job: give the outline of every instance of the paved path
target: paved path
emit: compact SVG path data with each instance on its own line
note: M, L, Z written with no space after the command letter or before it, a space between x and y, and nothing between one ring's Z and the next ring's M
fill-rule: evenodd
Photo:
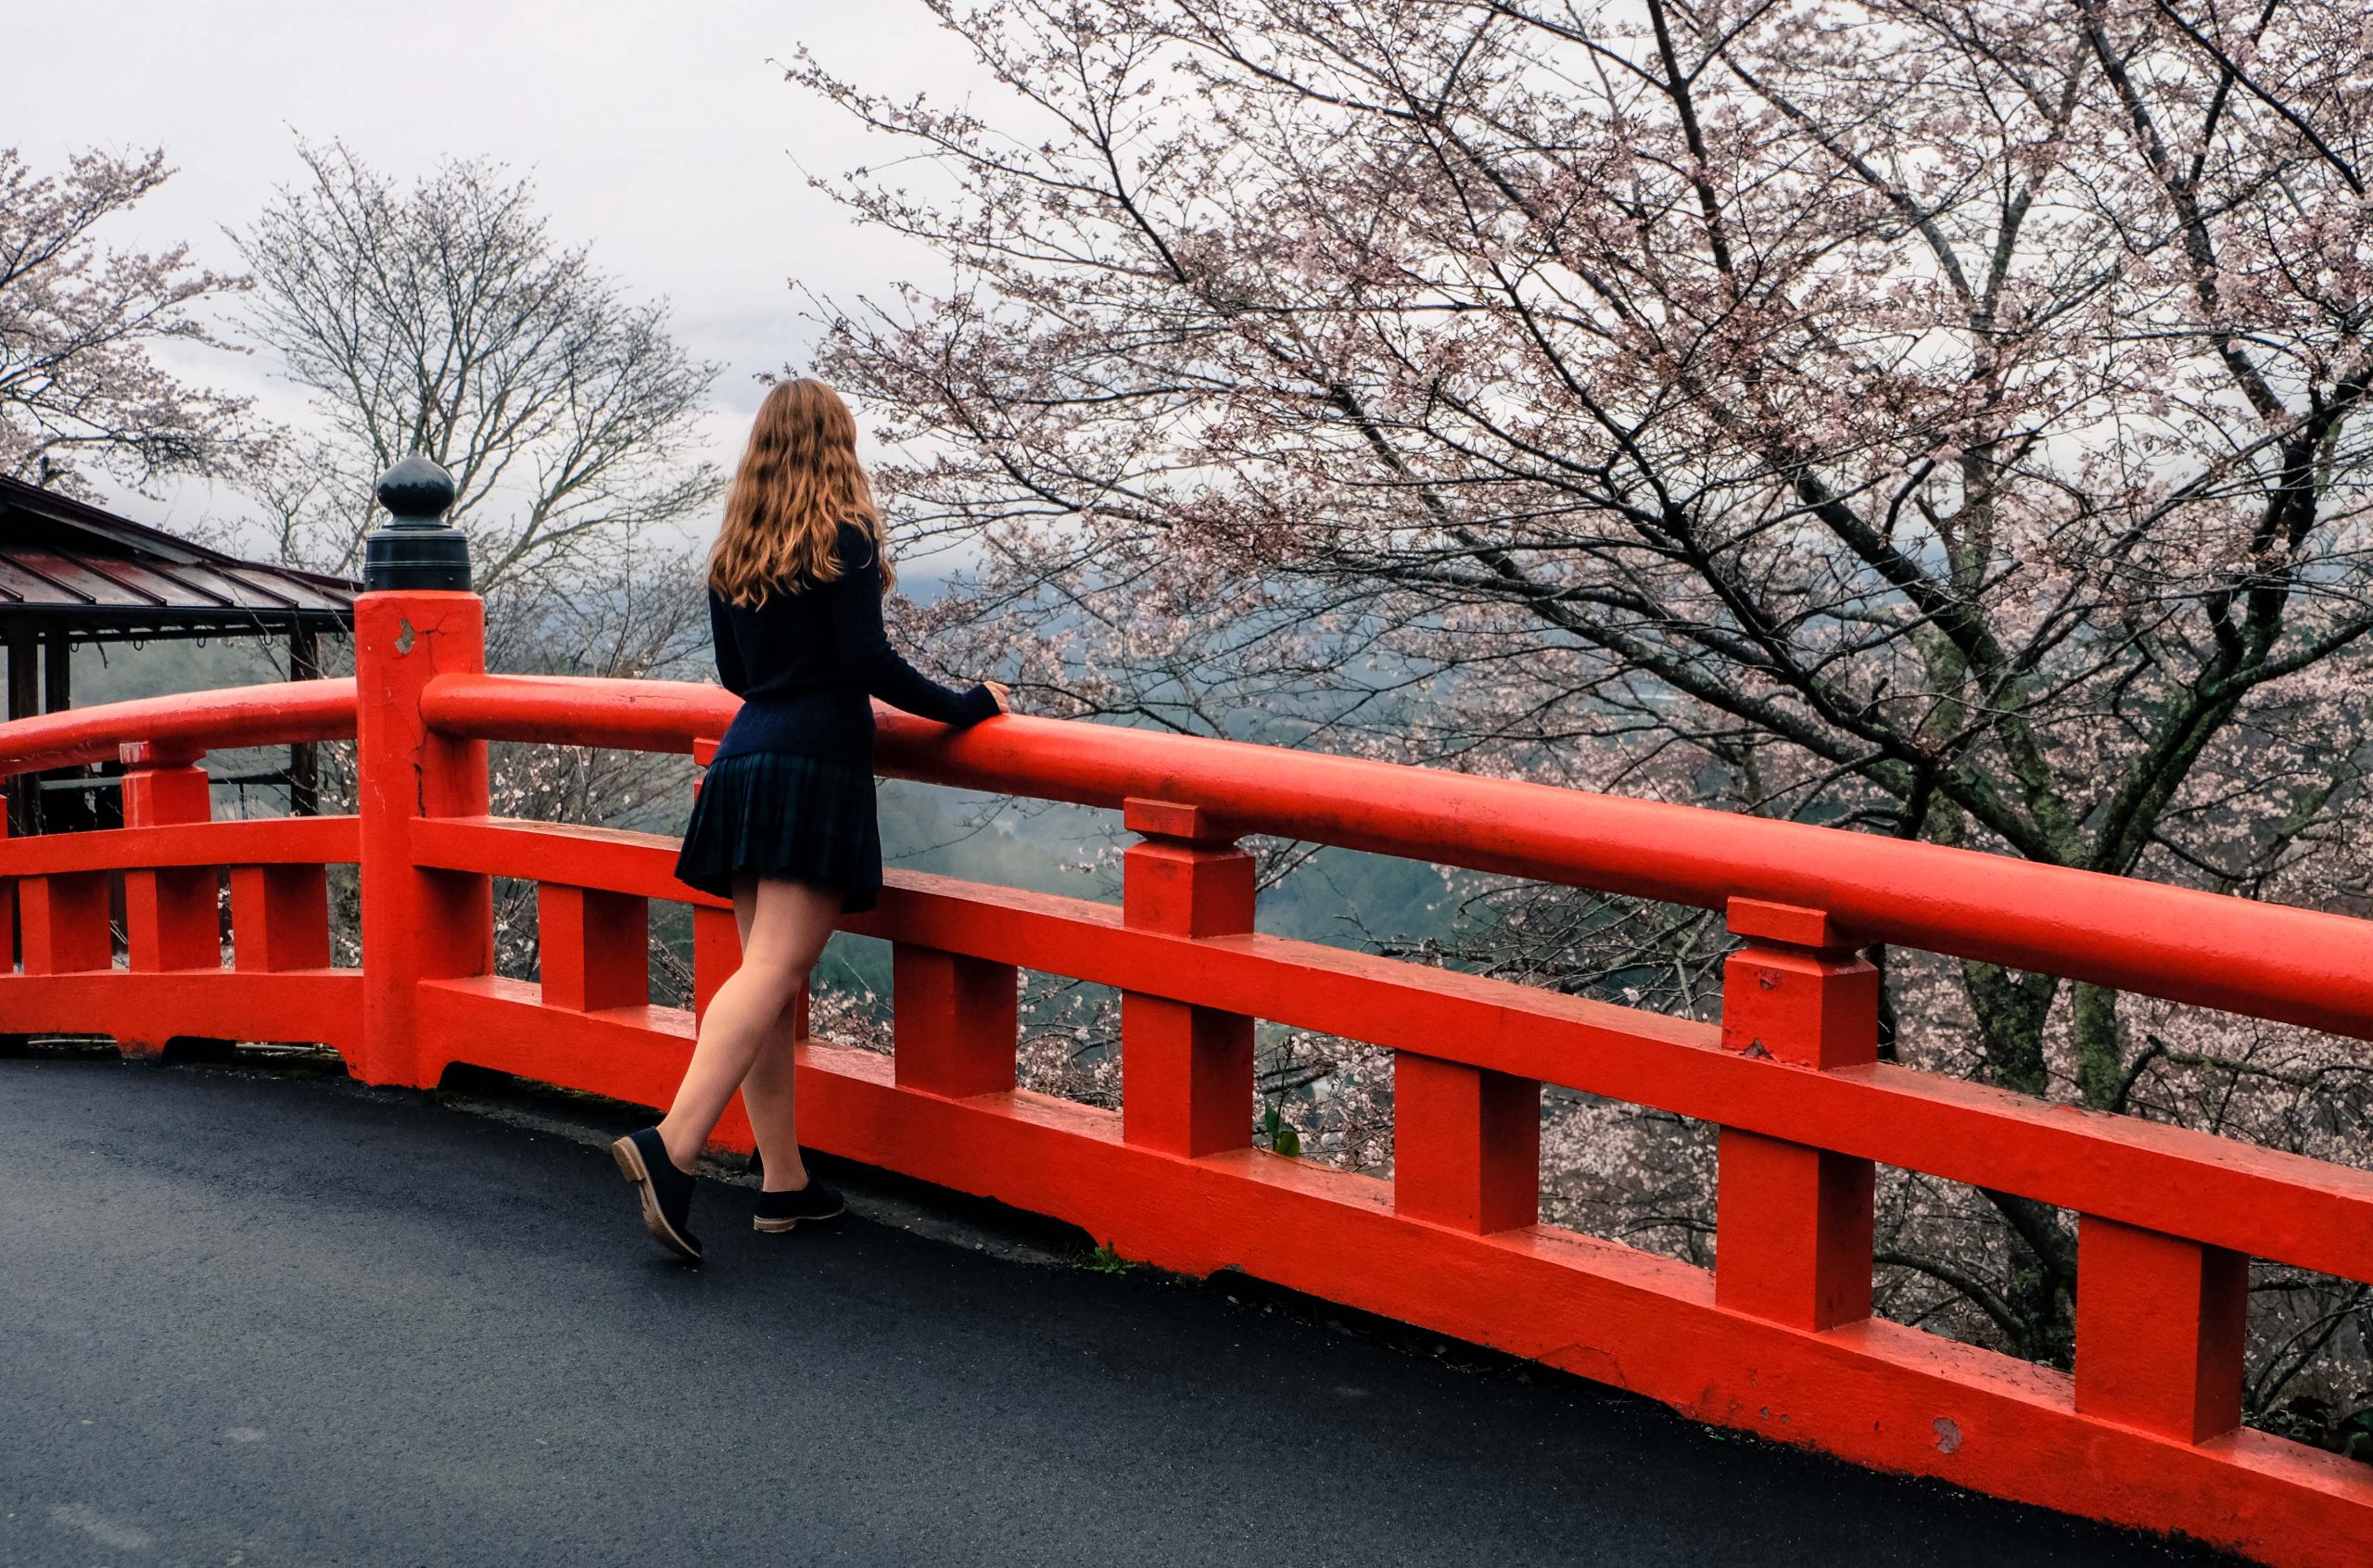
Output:
M0 1562L17 1568L159 1565L809 1565L953 1568L974 1564L1724 1565L2160 1564L2216 1560L2061 1518L1707 1431L1650 1404L1561 1376L1466 1371L1187 1283L1110 1275L985 1254L856 1214L835 1231L762 1238L747 1229L748 1190L712 1185L696 1218L711 1259L697 1271L670 1262L641 1235L628 1191L600 1149L399 1094L222 1069L143 1067L46 1056L0 1062Z

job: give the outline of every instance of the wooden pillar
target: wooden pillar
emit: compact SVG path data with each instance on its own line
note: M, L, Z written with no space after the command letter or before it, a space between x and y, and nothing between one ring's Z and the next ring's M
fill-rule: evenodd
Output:
M7 675L7 716L11 721L37 715L41 709L36 631L31 622L20 618L8 623L6 631ZM9 831L17 837L40 832L38 776L28 774L12 777L6 783Z
M1122 999L1123 1138L1128 1143L1186 1157L1245 1147L1250 1144L1253 1116L1254 1019L1246 1015L1125 990ZM1141 797L1124 800L1124 825L1144 838L1123 853L1123 923L1128 926L1197 937L1251 931L1255 910L1254 861L1229 832L1199 806Z
M44 711L50 713L65 712L71 707L71 639L68 628L61 626L46 628L44 639Z
M321 745L311 740L301 740L289 748L289 816L317 816L321 812ZM289 627L289 681L321 681L321 633L301 621Z
M1874 1170L1870 1161L1724 1126L1719 1132L1716 1291L1719 1305L1796 1328L1821 1331L1870 1317ZM1879 973L1824 912L1734 898L1728 910L1731 931L1750 939L1725 965L1721 1043L1724 1050L1824 1070L1875 1063ZM1783 1075L1773 1074L1772 1094L1787 1093Z
M38 777L39 814L45 831L92 828L98 825L86 796L45 787L89 776L89 768L77 765L50 770ZM43 713L64 713L72 707L71 641L67 627L55 626L44 628L42 640Z
M2075 1397L2078 1410L2189 1444L2232 1431L2240 1424L2249 1259L2243 1254L2084 1214L2080 1217Z

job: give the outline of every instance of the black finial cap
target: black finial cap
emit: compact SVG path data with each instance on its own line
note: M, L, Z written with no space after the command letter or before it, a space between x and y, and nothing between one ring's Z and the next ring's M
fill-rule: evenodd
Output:
M366 591L412 590L467 591L471 584L466 541L460 530L440 521L456 499L457 489L449 471L421 453L412 453L382 474L376 485L376 499L392 514L388 524L374 531L366 539L363 585Z
M392 514L398 525L437 522L456 499L456 487L447 469L417 451L400 460L378 478L375 492L379 503Z

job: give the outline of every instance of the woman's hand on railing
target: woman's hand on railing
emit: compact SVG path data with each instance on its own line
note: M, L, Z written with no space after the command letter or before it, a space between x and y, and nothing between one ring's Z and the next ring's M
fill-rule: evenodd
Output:
M985 678L981 682L991 690L996 700L1000 713L1008 713L1011 712L1009 688L1007 683Z

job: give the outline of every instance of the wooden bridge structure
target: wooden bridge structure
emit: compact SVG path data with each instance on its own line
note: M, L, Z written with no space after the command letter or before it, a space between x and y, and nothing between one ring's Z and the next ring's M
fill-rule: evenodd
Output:
M1878 975L1861 950L1884 942L2373 1040L2373 927L2353 918L1870 835L1263 746L1007 714L963 731L877 711L882 774L1114 810L1133 835L1117 904L893 869L879 905L844 923L892 948L894 1056L808 1040L797 1069L804 1139L822 1150L1076 1223L1128 1257L1198 1274L1225 1267L1642 1392L1707 1422L2107 1521L2177 1533L2297 1568L2362 1565L2373 1536L2373 1468L2241 1424L2249 1259L2373 1282L2373 1173L1879 1061ZM20 962L0 977L0 1032L96 1032L145 1054L180 1036L324 1043L366 1083L430 1086L464 1063L649 1105L667 1100L690 1052L700 1005L738 960L730 909L673 881L671 840L489 815L489 741L703 753L737 705L717 687L487 674L481 601L469 592L397 588L355 601L356 676L71 710L0 726L0 773L119 759L127 825L0 844ZM1744 945L1729 958L1719 1025L1257 932L1248 833L1265 833L1719 910ZM2072 1374L1872 1316L1873 1170L1883 1164L2019 1195L2077 1214L2081 1282ZM1719 1127L1717 1263L1707 1270L1538 1221L1540 1103L1544 1083L1648 1106ZM1373 1043L1395 1053L1393 1174L1378 1180L1250 1146L1255 1018ZM1123 1107L1108 1112L1016 1087L1017 980L1028 968L1109 985L1122 993ZM352 739L358 744L360 808L350 816L213 821L204 758L213 749ZM692 904L698 993L690 1011L651 1005L646 964L651 903ZM540 978L494 973L493 879L539 887ZM361 963L333 965L326 867L359 866ZM717 1133L726 1148L749 1146L737 1106ZM120 943L108 915L116 879L127 915Z

